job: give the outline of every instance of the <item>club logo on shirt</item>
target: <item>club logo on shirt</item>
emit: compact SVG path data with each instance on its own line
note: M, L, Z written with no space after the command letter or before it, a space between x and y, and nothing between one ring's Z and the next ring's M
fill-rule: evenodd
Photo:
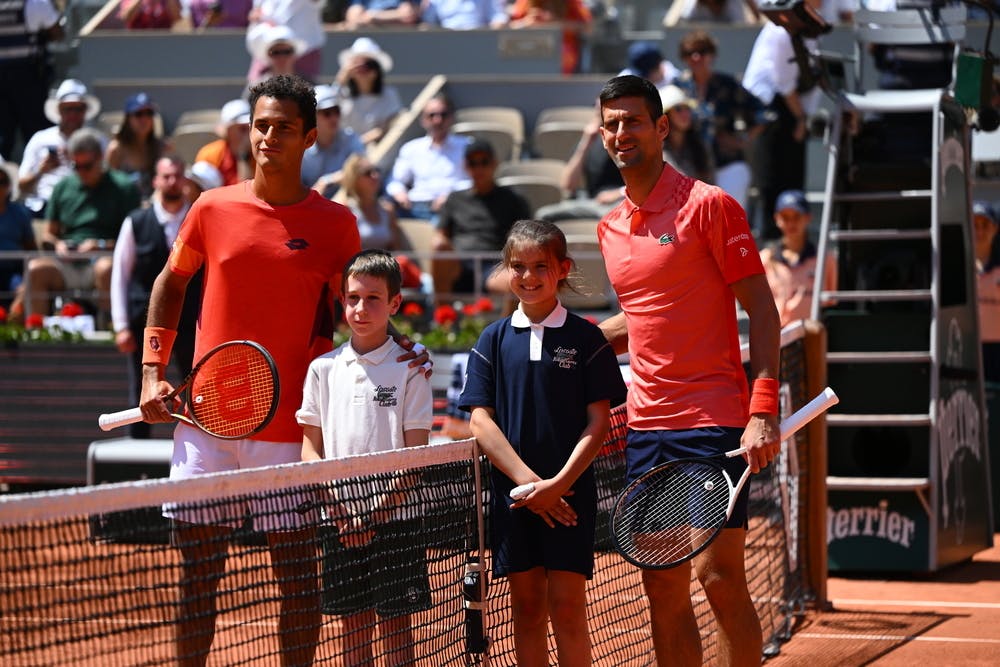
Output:
M561 347L557 347L554 352L553 363L557 364L560 368L571 369L577 364L576 358L577 354L577 349L569 349Z
M741 246L739 250L740 254L740 255L743 259L749 255L749 251L745 246Z
M153 335L149 337L148 344L150 349L154 352L158 352L161 347L159 339L157 335Z
M379 407L394 407L398 405L397 396L397 387L384 387L380 385L375 387L374 402Z
M309 244L306 239L298 238L288 240L285 245L291 250L303 250L309 247Z
M659 245L666 245L671 243L675 241L676 237L669 233L665 233L658 239Z

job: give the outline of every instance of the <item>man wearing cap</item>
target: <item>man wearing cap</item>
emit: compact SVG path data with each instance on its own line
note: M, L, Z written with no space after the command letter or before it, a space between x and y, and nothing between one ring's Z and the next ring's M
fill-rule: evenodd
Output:
M249 130L250 110L249 105L243 98L228 101L221 109L220 120L216 130L220 138L202 147L196 155L195 162L207 162L217 168L222 175L224 185L232 185L252 176L248 162L250 150L249 139Z
M19 129L23 141L27 141L32 135L46 127L43 108L51 78L51 69L46 48L48 42L62 39L63 35L60 12L49 0L9 0L0 7L0 89L6 92L0 96L0 154L11 158L16 134Z
M344 163L353 154L364 155L365 149L359 137L349 128L341 128L341 112L336 89L330 86L322 85L315 87L317 103L317 137L315 143L306 150L303 156L301 175L304 184L329 198L334 194L333 190L340 185Z
M34 258L29 262L26 283L31 290L27 295L33 313L49 314L50 292L68 289L95 288L102 292L99 307L106 312L109 305L104 295L110 288L112 262L109 256L91 257L85 253L112 249L123 221L130 211L139 207L141 200L139 191L132 179L123 173L104 168L102 135L90 128L82 128L71 136L67 145L68 156L74 172L56 184L46 207L46 226L41 242L54 248L57 255Z
M492 145L488 141L476 140L465 149L464 166L471 179L472 189L456 191L449 196L442 207L433 245L435 251L485 252L498 253L503 247L510 229L516 221L531 218L531 210L527 200L510 188L496 184L495 175L498 165ZM508 292L506 275L490 275L497 259L493 257L488 259L434 260L431 265L435 292L442 302L451 302L445 295L455 292L472 293L484 288L491 293L504 294Z
M46 204L56 183L72 173L72 165L66 150L67 142L72 134L98 115L101 108L100 101L88 91L87 87L79 80L67 79L61 83L55 92L44 104L45 117L55 125L37 132L29 139L25 147L19 170L19 187L26 204L36 217L41 218Z
M648 80L660 89L668 85L681 73L669 60L665 59L659 47L651 42L641 41L630 44L627 54L628 66L618 74L639 76Z
M184 163L178 156L162 157L156 163L153 184L154 191L148 206L132 210L123 222L115 244L111 277L111 313L116 345L120 352L129 355L128 371L129 405L138 405L140 400L142 358L141 341L145 323L146 309L154 280L164 265L182 222L190 206L184 194ZM193 360L195 327L200 301L200 272L188 285L172 359L182 378L190 372ZM144 421L129 426L131 438L150 438L151 425Z
M463 172L464 152L469 139L451 134L454 115L453 105L445 95L438 93L427 102L421 114L421 123L426 132L426 136L407 141L399 150L386 191L394 199L404 216L435 220L441 207L451 192L469 187L469 181Z
M761 251L760 255L783 327L795 321L810 317L817 263L817 253L815 245L808 239L808 227L811 217L809 205L802 190L789 190L781 193L776 201L774 218L776 226L781 231L781 237L768 243ZM836 261L833 256L828 256L824 270L822 291L835 291L837 282Z

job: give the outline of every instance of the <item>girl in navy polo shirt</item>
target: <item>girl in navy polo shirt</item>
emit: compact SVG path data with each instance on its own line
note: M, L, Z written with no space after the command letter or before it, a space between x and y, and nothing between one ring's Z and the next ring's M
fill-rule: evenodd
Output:
M494 575L509 578L516 654L518 665L548 664L547 625L551 618L560 665L591 665L591 646L587 628L585 586L593 574L596 503L596 488L591 464L608 431L610 407L624 401L626 391L614 353L599 328L567 311L557 298L573 266L562 231L550 222L526 220L514 224L502 252L502 268L508 276L510 290L521 302L514 314L487 327L469 356L466 384L458 405L471 413L471 431L493 464L491 541ZM531 483L534 489L515 502L509 495L513 487Z

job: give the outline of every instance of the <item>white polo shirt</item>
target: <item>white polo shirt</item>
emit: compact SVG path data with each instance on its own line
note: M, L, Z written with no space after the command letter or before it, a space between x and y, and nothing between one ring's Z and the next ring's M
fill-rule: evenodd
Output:
M349 341L312 361L305 380L302 406L296 413L298 424L318 426L322 429L325 459L404 448L403 431L413 429L431 429L433 421L431 385L419 368L408 368L407 363L395 360L406 351L388 337L386 343L368 354L358 355Z

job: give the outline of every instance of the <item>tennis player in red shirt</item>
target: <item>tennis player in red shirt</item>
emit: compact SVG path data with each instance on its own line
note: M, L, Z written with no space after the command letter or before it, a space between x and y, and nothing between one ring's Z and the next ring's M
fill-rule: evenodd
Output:
M153 285L145 330L141 408L146 422L171 421L163 397L173 389L163 377L188 280L202 266L206 267L202 306L196 334L195 359L220 343L238 339L254 339L272 354L277 366L281 388L278 407L270 424L250 440L220 440L182 422L175 428L171 478L300 461L302 434L294 415L302 400L303 385L310 360L332 348L334 314L343 266L361 247L355 219L348 209L303 186L300 175L303 152L316 140L316 99L311 84L296 76L276 76L250 89L250 141L255 170L253 179L203 193L185 218L166 265ZM183 665L205 665L214 636L217 586L226 569L227 535L242 522L243 508L237 507L224 516L170 507L163 512L174 520L173 542L181 549L183 569L177 631L178 662ZM257 529L267 534L273 572L281 591L278 634L282 665L312 665L321 623L319 595L316 569L315 541L307 520L294 512L266 512L266 500L248 500ZM410 353L415 365L427 361L427 356Z
M618 353L629 351L632 377L627 406L629 425L626 453L630 481L655 465L677 457L712 455L745 445L745 460L736 458L731 473L738 476L747 465L755 472L769 464L779 451L778 390L780 331L778 315L744 211L736 201L719 188L682 175L663 161L662 144L670 129L655 86L635 75L612 78L600 93L603 145L621 172L626 188L626 198L599 222L598 235L610 279L623 311L600 325ZM747 588L744 559L749 488L745 487L730 522L708 549L692 561L716 617L721 665L760 665L762 646L760 623ZM654 647L659 665L702 665L701 641L690 597L691 562L670 570L643 570L644 589L649 599ZM751 393L742 364L734 301L738 300L750 317Z

